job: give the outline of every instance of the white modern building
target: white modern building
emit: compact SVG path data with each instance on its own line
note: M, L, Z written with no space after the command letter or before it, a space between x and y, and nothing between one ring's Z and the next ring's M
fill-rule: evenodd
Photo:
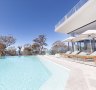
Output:
M55 31L60 33L71 34L73 36L80 34L87 30L96 30L96 0L81 0L66 14L63 18L63 19L59 21L57 25L55 27Z

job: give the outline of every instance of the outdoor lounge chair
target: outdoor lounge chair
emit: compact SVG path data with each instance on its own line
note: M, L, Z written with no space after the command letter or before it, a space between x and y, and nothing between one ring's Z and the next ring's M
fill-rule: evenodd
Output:
M72 52L72 53L68 55L68 57L72 58L76 55L80 53L80 51L76 51Z
M63 57L65 57L73 52L69 51L66 51L68 52L62 54Z
M85 52L81 52L78 54L73 56L77 58L83 58L81 57L85 56L89 54Z
M69 54L73 52L70 51L68 51L64 54Z
M89 55L85 55L81 57L84 61L87 61L87 59L93 59L95 62L96 64L96 51L94 52Z

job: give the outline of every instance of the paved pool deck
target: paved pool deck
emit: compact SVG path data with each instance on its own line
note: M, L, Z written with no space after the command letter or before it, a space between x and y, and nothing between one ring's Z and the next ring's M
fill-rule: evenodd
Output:
M81 63L73 62L72 59L64 58L56 58L55 56L49 55L45 55L43 56L39 56L46 59L44 60L49 60L54 62L55 63L59 64L69 69L70 69L70 75L66 85L65 90L96 90L96 67L88 65L83 64Z

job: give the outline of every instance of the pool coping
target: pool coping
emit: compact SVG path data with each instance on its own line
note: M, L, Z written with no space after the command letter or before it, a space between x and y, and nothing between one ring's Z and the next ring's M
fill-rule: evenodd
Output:
M52 76L40 87L40 90L45 90L46 89L46 90L64 90L65 87L66 85L66 83L69 77L70 69L67 68L50 60L47 60L47 58L46 59L43 57L40 56L39 58L40 58L40 60L44 65L52 73ZM66 77L66 79L61 79L61 77L63 77L64 78L64 76L62 76L62 73L64 75L65 70L68 73L68 76ZM55 69L57 68L57 70L56 69L54 74L54 69L53 69L55 65L56 68ZM60 79L61 79L61 82L63 82L63 83L61 83L61 84L63 84L63 85L60 85L60 83L57 83L60 82ZM46 63L48 62L48 63L51 63L49 65L47 64ZM51 69L50 66L49 66L51 64ZM53 65L53 68L52 68L52 65ZM56 74L56 77L55 77L55 74ZM61 77L58 77L60 75ZM57 72L59 73L57 74ZM54 85L56 86L54 87ZM60 73L61 73L61 76ZM59 68L59 69L58 68ZM58 70L59 70L59 71ZM61 70L61 71L60 71ZM60 72L59 72L60 71ZM60 79L59 78L60 78ZM66 80L66 81L65 80ZM55 82L54 82L55 81ZM54 82L54 83L53 82ZM51 84L50 84L51 83ZM64 83L64 84L63 83ZM56 84L56 85L55 85ZM58 84L58 85L57 85Z
M49 55L46 55L42 56L38 56L44 58L53 62L60 65L65 66L63 67L67 68L71 70L70 76L67 82L67 84L65 88L65 90L96 90L96 83L95 85L96 81L96 76L95 78L96 74L96 67L94 67L78 63L74 62L73 63L70 59L66 58L56 58L55 56Z

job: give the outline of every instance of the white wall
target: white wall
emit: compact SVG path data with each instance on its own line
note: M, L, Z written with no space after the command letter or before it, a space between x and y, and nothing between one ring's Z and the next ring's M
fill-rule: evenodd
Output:
M72 31L85 25L95 20L96 20L96 0L90 0L83 6L75 13L70 17L63 23L61 25L55 29L56 32L67 33L71 32Z

